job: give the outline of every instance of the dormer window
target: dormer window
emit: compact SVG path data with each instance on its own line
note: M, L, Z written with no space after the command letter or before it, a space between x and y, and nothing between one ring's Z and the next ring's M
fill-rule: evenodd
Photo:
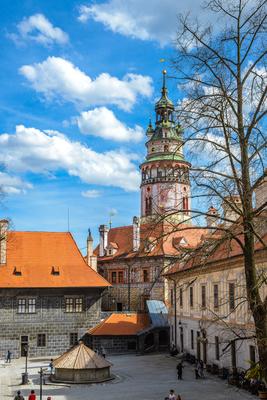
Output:
M53 266L52 267L51 274L54 275L60 275L59 267Z
M22 274L20 267L14 267L13 274L17 276L21 276Z

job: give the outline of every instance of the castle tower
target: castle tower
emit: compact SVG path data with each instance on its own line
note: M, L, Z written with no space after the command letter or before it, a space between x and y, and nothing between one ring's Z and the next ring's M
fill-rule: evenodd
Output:
M188 220L190 216L190 189L189 172L190 164L184 159L183 152L183 145L182 130L179 124L177 125L174 120L174 106L172 102L168 97L168 91L166 85L166 72L164 69L163 74L163 83L160 100L156 103L155 107L156 117L155 128L153 128L151 120L147 129L147 133L148 140L146 144L147 150L146 160L141 164L140 168L142 172L141 193L141 212L142 222L147 222L166 214L173 220L180 222Z

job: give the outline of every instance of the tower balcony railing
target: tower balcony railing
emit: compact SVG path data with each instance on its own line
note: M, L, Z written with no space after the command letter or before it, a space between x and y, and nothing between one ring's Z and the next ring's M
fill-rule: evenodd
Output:
M188 177L178 176L160 176L156 177L142 178L142 185L147 184L155 183L160 182L175 182L180 183L189 184L189 179Z

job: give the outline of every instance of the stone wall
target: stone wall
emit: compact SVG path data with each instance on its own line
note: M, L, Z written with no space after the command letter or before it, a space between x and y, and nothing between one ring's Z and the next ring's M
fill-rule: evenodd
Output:
M60 354L65 351L70 347L70 333L77 333L78 338L87 330L97 324L100 320L101 291L97 289L89 289L52 289L48 290L42 289L38 290L32 289L20 290L12 289L0 290L0 321L1 325L0 338L0 358L4 358L9 349L12 353L12 357L16 358L21 356L21 344L22 336L28 336L29 350L29 356L51 356ZM83 311L79 313L65 313L65 305L64 296L72 296L83 297L84 301ZM18 314L18 308L17 299L23 297L29 297L36 298L36 313L27 314L29 313ZM37 338L38 334L46 334L46 347L37 347Z
M102 298L102 309L105 311L123 311L128 310L128 297L130 292L130 311L145 311L145 300L149 299L160 300L164 300L164 283L163 279L160 275L162 269L165 261L163 257L141 257L131 260L117 260L98 263L98 272L113 284L105 293ZM111 281L110 274L112 270L123 271L123 283L112 283ZM143 282L143 270L148 269L148 282ZM118 310L117 303L122 303L122 310ZM128 284L128 278L130 275L130 284Z
M92 336L86 335L85 343L90 347L96 351L102 347L107 355L110 354L119 354L132 353L136 353L138 349L138 341L137 336Z

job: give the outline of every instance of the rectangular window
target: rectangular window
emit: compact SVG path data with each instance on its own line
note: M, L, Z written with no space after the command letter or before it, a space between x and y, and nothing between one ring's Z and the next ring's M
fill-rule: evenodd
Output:
M206 308L206 286L201 286L201 306L202 308Z
M170 301L172 307L174 304L174 291L172 288L170 291Z
M216 284L213 286L214 300L214 309L218 309L219 307L219 297L218 284Z
M123 271L119 271L118 274L118 283L123 283L124 282Z
M116 283L117 281L117 275L116 271L112 271L111 274L111 283Z
M148 270L144 269L143 272L143 282L149 282L149 277Z
M79 312L78 313L83 311L83 298L75 298L75 312Z
M36 311L36 299L34 298L19 298L18 301L18 312L19 314L30 313L35 313Z
M233 283L229 283L229 307L230 311L233 311L235 308L235 284Z
M71 313L76 312L78 313L83 311L83 298L79 297L75 298L74 297L70 297L65 299L65 309L66 313Z
M180 288L179 293L179 300L180 306L182 309L183 305L183 292L182 288Z
M36 299L34 298L29 298L28 301L28 312L31 313L35 313L36 311Z
M46 334L38 334L37 337L37 347L45 347L46 345Z
M70 333L70 346L73 346L77 344L78 342L78 333L74 332L76 333Z
M193 287L191 287L189 288L190 292L190 300L189 298L190 302L190 307L193 307Z
M194 332L195 331L191 330L191 349L194 349Z
M18 299L18 313L23 314L21 313L26 313L26 299Z
M75 299L71 298L66 298L65 301L65 309L67 313L69 312L73 312L73 300Z
M251 345L249 347L250 361L254 363L256 362L256 355L255 346Z
M217 336L215 336L215 356L216 360L219 360L220 358L220 350L219 337Z

